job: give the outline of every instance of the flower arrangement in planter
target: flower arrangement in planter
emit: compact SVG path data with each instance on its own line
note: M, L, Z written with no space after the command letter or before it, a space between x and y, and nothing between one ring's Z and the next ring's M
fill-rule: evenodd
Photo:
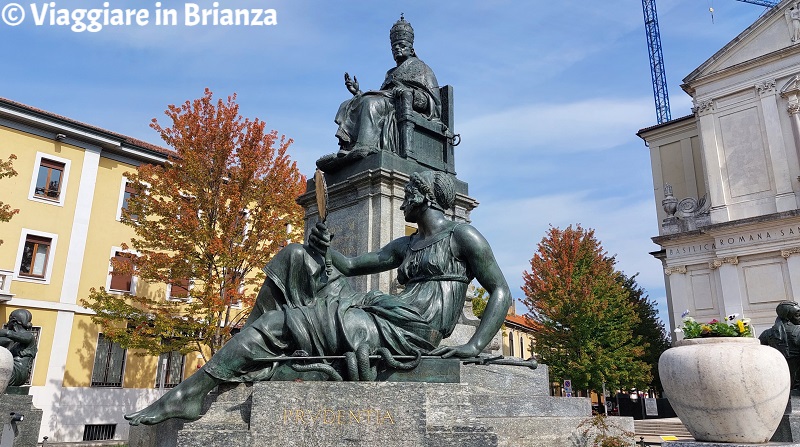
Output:
M686 310L682 315L683 327L676 329L676 332L683 333L685 339L690 339L704 337L753 337L752 329L749 318L737 319L738 314L734 314L730 315L722 321L714 319L706 323L699 323L692 317L688 315L690 311Z
M778 350L761 345L754 335L749 319L739 319L734 314L720 321L716 319L706 323L697 322L685 312L683 316L683 327L675 330L685 337L663 353L659 361L659 372L664 389L675 412L697 441L731 443L763 443L769 440L781 421L789 396L790 375L786 360Z

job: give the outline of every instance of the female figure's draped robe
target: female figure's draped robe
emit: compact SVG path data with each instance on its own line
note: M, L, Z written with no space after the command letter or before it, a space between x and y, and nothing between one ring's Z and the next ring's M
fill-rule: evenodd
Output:
M285 320L283 334L278 337L269 328L276 313L265 312L250 325L246 335L244 330L229 341L233 349L226 349L228 359L217 358L223 351L218 352L213 362L206 365L207 372L216 378L231 382L268 380L274 371L273 364L257 359L290 354L296 350L303 350L313 356L336 355L354 351L367 340L378 341L370 350L386 346L394 355L411 355L432 350L452 332L463 308L468 284L474 277L465 262L456 258L451 249L452 234L456 225L422 242L417 235L410 236L402 263L398 270L398 280L406 288L396 296L377 291L363 293L354 292L344 276L336 270L324 281L324 260L312 254L302 245L292 244L277 254L263 270L283 293L280 303L256 303L266 309L280 307ZM235 361L244 358L249 361Z

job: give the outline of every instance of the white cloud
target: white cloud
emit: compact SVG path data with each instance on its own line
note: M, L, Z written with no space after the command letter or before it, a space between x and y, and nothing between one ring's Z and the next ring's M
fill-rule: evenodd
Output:
M524 105L469 118L458 126L466 144L482 147L502 147L504 151L518 151L528 153L532 151L592 151L608 149L633 139L633 130L652 125L652 98L623 99L594 98L583 101L567 103Z

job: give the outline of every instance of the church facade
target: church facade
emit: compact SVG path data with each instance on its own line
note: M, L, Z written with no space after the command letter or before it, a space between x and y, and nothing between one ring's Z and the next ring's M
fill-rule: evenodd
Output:
M750 318L757 334L771 326L775 318L775 307L781 300L800 300L800 82L800 12L794 3L785 0L769 11L685 78L681 88L693 98L693 114L638 131L650 151L655 202L660 233L652 240L662 248L652 254L663 262L671 329L679 327L685 310L698 321L724 318L732 314Z

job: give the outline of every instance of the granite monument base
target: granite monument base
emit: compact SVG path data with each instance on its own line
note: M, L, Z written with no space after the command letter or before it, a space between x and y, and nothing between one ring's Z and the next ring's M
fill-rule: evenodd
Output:
M549 396L547 367L543 366L536 370L519 367L492 365L460 365L459 383L373 382L267 382L221 386L212 398L213 403L200 420L184 424L177 437L177 447L253 447L267 445L298 446L356 446L415 447L422 446L453 447L522 446L557 447L579 445L582 429L577 427L591 415L590 404L586 398L558 398ZM632 418L622 418L623 428L633 432Z
M0 423L2 423L2 433L0 433L0 447L35 447L39 439L39 430L41 426L43 411L33 406L33 396L27 394L27 387L9 387L6 392L11 391L16 394L0 394Z
M794 389L791 393L789 402L787 404L786 410L780 424L771 439L772 442L790 442L795 441L800 442L800 392Z

